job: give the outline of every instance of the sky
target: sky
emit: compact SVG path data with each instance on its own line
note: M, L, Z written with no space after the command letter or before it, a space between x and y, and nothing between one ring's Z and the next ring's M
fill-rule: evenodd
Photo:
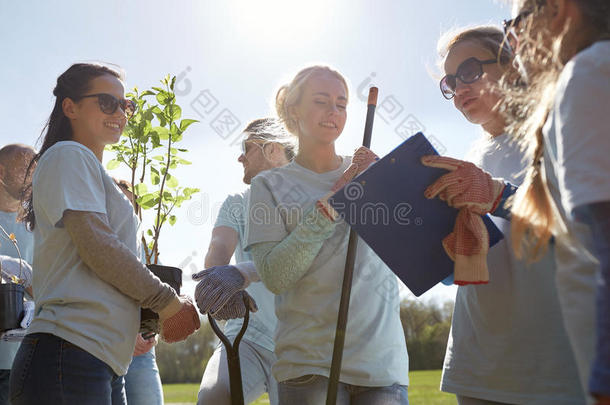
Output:
M382 157L414 132L423 131L442 154L463 158L470 145L482 134L479 127L469 123L440 93L438 81L441 76L436 49L438 38L449 30L479 24L497 25L510 16L510 7L503 2L491 0L377 0L323 0L293 1L286 0L162 1L19 1L0 0L0 53L3 57L0 69L4 97L0 98L0 108L5 118L0 135L0 145L17 142L39 146L38 139L54 103L52 93L57 77L74 62L99 61L120 65L126 71L126 89L154 87L165 74L177 75L176 94L183 111L182 117L200 120L188 129L180 146L190 151L183 156L194 163L175 172L181 186L196 187L202 190L176 212L178 223L165 229L160 241L161 262L183 268L187 275L202 268L216 214L226 195L244 190L242 166L237 161L241 131L250 120L274 115L273 100L279 86L289 81L303 67L317 63L333 66L348 79L350 96L347 124L337 143L337 151L347 156L362 143L368 85L379 86L379 98L371 149ZM437 286L419 298L425 300L443 301L453 299L456 287ZM117 169L110 173L116 177L128 178L127 170ZM192 291L193 283L187 283L184 291ZM104 163L113 157L106 152Z

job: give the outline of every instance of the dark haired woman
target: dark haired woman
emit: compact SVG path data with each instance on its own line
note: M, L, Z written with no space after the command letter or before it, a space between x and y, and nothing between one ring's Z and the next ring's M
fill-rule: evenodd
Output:
M548 405L584 405L584 396L578 382L576 366L563 323L554 281L555 267L553 251L536 263L527 263L517 259L509 243L510 221L494 216L493 221L507 237L488 251L487 262L489 269L489 283L458 286L440 389L456 394L459 405L527 404ZM518 145L506 131L506 119L495 107L504 96L497 85L501 77L511 67L512 52L505 42L502 30L492 26L482 26L449 33L440 41L445 77L440 81L444 98L451 100L458 111L473 124L480 125L483 135L469 152L470 159L493 176L503 178L518 186L523 180L523 154ZM464 280L456 270L455 281Z
M26 222L35 234L33 287L37 296L35 317L13 363L10 382L10 400L13 405L45 403L62 404L125 404L123 378L134 351L134 343L139 327L139 309L144 306L158 312L162 326L161 337L168 341L181 341L200 326L196 310L190 301L177 296L171 288L152 275L138 259L138 221L129 202L101 165L104 147L117 142L128 119L134 112L135 105L124 98L124 89L120 74L107 67L93 64L75 64L59 77L53 93L56 97L55 105L48 122L42 147L34 159L37 163L27 207Z

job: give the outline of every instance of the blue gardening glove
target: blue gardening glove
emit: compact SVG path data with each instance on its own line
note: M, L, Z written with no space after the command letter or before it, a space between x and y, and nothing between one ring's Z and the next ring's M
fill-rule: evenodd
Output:
M245 291L239 291L233 295L225 305L216 312L210 312L213 317L218 320L225 320L237 318L244 318L247 306L251 313L258 310L255 300Z
M193 275L193 280L198 281L195 291L195 299L200 312L203 314L209 313L213 315L226 305L233 296L246 288L246 280L236 267L232 265L226 265L222 266L216 266L203 270Z

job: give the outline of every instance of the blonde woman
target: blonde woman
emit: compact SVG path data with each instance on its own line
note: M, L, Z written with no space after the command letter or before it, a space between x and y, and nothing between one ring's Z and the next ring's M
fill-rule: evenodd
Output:
M513 88L506 100L513 124L511 132L520 135L530 157L530 167L523 185L518 191L512 209L512 244L518 254L526 253L531 257L539 256L554 242L557 268L556 282L565 325L575 356L583 389L594 396L598 404L610 404L610 221L610 167L607 155L610 145L607 119L610 115L610 105L607 101L610 91L610 3L606 0L521 0L515 2L515 17L505 23L508 40L516 50L523 67L525 88ZM432 186L432 193L454 202L461 200L460 207L473 207L483 202L495 201L500 195L490 192L498 182L476 168L454 161L452 173ZM426 158L424 164L432 165L447 164L442 158ZM461 182L459 187L451 186L458 178Z
M262 172L252 180L247 235L247 247L251 252L259 274L268 289L276 294L276 313L278 320L275 338L277 360L272 370L278 382L279 402L317 405L325 402L332 355L342 279L347 250L348 227L326 203L325 197L372 163L376 157L368 149L360 148L352 157L336 155L335 141L341 135L347 118L348 88L345 79L337 72L324 66L313 66L301 70L290 83L280 88L276 97L277 112L288 130L298 138L298 152L294 161L283 167ZM399 317L399 296L396 278L367 245L359 240L337 404L407 404L408 358L403 330Z

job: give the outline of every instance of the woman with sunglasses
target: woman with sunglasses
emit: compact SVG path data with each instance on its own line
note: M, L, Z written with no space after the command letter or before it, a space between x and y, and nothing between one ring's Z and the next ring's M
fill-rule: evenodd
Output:
M610 115L610 104L606 101L610 94L610 2L603 0L515 0L516 17L504 24L521 63L526 86L512 87L505 98L513 133L521 135L523 147L528 151L529 168L523 185L517 192L511 210L511 241L516 252L534 258L549 247L554 248L557 268L556 284L565 326L573 349L583 390L592 394L600 405L610 403L610 186L608 151L610 144L607 120ZM461 201L460 206L471 206L499 199L505 201L509 193L490 192L500 183L474 167L455 160L452 173L439 179L431 188L446 200ZM426 158L427 165L438 165L438 158ZM463 186L455 188L449 185L460 180Z
M554 264L552 254L548 254L539 262L531 265L517 259L508 241L510 222L494 216L494 221L507 238L491 248L488 254L489 284L462 285L458 287L441 383L441 390L456 394L459 405L510 404L584 404L584 397L577 381L576 367L563 325L554 282ZM443 97L453 100L455 106L469 121L482 127L484 134L469 153L470 159L493 176L501 177L517 185L523 181L522 151L506 132L506 121L496 107L502 96L497 87L497 83L504 72L511 67L512 51L505 45L502 31L494 27L483 26L446 34L439 44L446 76L440 81Z
M35 316L14 360L10 382L10 402L15 405L44 403L63 404L125 404L123 377L131 360L138 331L140 306L159 312L162 338L170 342L184 339L200 326L197 311L189 300L177 296L171 287L161 282L139 261L138 222L130 203L101 164L105 145L117 143L128 118L134 113L135 104L124 99L124 88L121 75L108 67L94 64L75 64L59 77L54 91L55 105L48 121L42 147L32 162L37 162L26 204L26 222L35 235L33 288L37 297Z
M271 370L278 383L279 402L283 404L320 405L326 400L343 274L347 251L349 228L327 204L325 197L341 187L375 160L374 153L362 147L352 157L336 155L335 142L342 132L347 118L348 89L345 79L339 73L324 66L313 66L301 70L290 83L281 87L276 96L276 109L287 129L298 138L298 152L294 161L285 166L260 173L252 181L247 229L247 250L251 251L259 275L268 289L276 294L276 313L278 320L275 336L276 362ZM408 357L404 334L399 315L400 299L396 277L363 241L359 240L358 245L348 323L336 404L407 405Z

